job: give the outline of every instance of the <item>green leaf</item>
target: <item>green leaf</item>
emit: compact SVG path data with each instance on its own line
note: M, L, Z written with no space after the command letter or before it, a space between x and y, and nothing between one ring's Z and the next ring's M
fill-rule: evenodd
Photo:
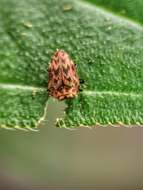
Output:
M143 27L133 21L129 15L130 20L116 15L94 5L79 1L69 0L32 0L26 1L12 0L0 0L0 58L0 125L3 127L21 127L25 128L29 127L34 128L43 117L48 99L48 95L46 91L47 85L47 67L52 55L57 48L63 49L69 53L77 65L79 76L86 81L82 91L76 99L66 101L67 105L66 114L64 119L59 119L57 124L61 127L66 127L91 126L97 124L118 124L122 123L127 124L143 124L143 69L142 65L143 59ZM107 6L105 2L104 8Z
M135 22L135 21L140 23L143 24L143 18L142 20L143 14L143 1L141 0L115 0L117 1L113 0L86 0L93 3L97 6L97 5L105 9L109 9L108 10L120 15L128 18Z

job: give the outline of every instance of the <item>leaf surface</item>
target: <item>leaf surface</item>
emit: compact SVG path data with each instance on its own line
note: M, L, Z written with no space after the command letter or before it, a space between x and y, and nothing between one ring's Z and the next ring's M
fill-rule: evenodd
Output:
M13 127L19 126L24 128L29 127L35 128L43 116L48 98L47 89L47 67L52 55L57 48L66 50L77 65L79 76L86 81L82 91L76 99L66 101L67 105L65 119L58 119L58 126L65 127L92 126L98 124L113 124L113 125L122 123L127 124L143 124L143 66L143 27L132 20L117 16L114 13L98 7L96 4L89 4L85 2L70 0L40 0L42 1L34 0L23 1L15 0L0 0L0 50L0 126Z

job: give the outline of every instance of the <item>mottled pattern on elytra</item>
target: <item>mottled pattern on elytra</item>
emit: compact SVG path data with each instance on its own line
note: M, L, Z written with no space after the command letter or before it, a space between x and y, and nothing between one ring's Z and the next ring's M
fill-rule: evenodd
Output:
M79 91L80 81L79 83L79 78L76 71L76 67L73 61L72 61L67 53L61 50L57 50L52 59L49 65L48 72L49 76L48 85L48 90L51 96L60 100L71 98L75 97Z

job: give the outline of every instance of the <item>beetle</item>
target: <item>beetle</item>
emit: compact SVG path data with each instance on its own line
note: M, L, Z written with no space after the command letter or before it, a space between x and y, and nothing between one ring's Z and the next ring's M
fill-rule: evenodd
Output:
M65 100L63 99L73 98L77 95L80 90L80 80L77 73L76 69L76 65L70 57L67 52L63 51L64 50L57 49L53 56L48 68L48 90L50 95L59 100Z

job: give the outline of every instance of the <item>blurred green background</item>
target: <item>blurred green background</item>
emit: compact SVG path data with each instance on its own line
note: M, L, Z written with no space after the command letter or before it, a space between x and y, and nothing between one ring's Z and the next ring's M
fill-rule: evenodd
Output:
M39 132L10 131L2 130L0 132L0 189L37 189L41 190L50 189L119 189L143 189L143 166L142 162L143 158L143 153L142 148L143 140L142 136L143 130L142 128L115 128L111 127L107 128L102 127L90 129L88 128L81 128L72 131L67 129L62 129L56 128L54 124L57 117L63 116L64 104L60 102L54 101L51 98L47 111L47 119L41 128Z

